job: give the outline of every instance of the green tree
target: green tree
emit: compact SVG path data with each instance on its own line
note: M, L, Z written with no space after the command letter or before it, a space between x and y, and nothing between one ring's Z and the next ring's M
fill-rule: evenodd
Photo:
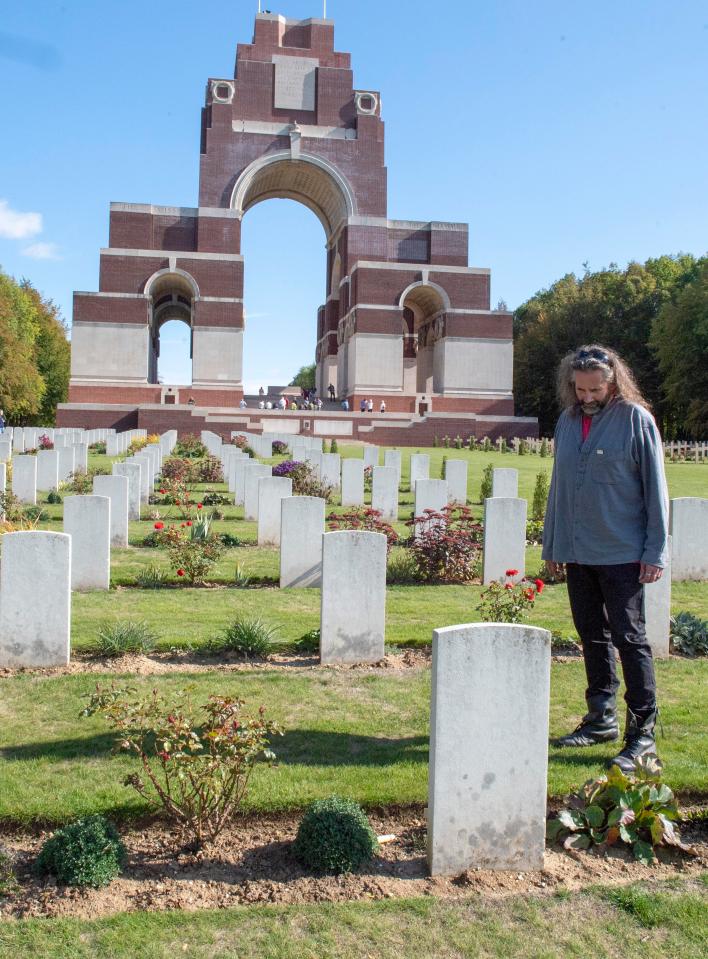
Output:
M315 380L316 364L313 364L301 367L298 372L289 385L293 386L297 386L303 389L313 389L315 386Z
M704 258L698 267L693 278L680 290L672 301L665 304L654 321L651 337L651 345L655 351L661 373L665 402L673 433L681 433L691 438L704 439L708 436L708 365L705 360L708 355L708 258Z
M57 404L67 401L69 387L71 350L67 335L59 310L51 300L46 300L25 280L22 285L23 290L31 297L35 305L39 328L35 344L35 360L37 369L44 382L44 393L36 420L37 424L49 424L54 422Z

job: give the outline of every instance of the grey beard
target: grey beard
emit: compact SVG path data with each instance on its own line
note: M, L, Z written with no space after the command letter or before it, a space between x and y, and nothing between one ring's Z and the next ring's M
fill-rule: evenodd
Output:
M589 416L593 416L603 408L604 404L601 404L596 401L591 402L593 403L585 404L580 403L582 411L585 415Z

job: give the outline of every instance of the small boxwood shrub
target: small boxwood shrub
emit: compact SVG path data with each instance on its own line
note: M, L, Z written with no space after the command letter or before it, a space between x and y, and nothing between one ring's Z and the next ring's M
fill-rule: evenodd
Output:
M47 495L47 504L56 505L62 503L62 497L57 491L52 489Z
M337 796L333 796L315 801L306 811L300 824L294 844L294 853L301 863L315 872L333 874L349 872L371 859L378 848L377 838L364 812L356 802Z
M703 620L689 612L684 611L671 618L670 625L670 638L673 648L684 655L692 657L708 655L708 620Z
M53 875L62 885L98 888L109 884L120 872L126 858L125 847L113 825L102 816L96 815L79 820L58 830L44 844L35 862L37 873Z

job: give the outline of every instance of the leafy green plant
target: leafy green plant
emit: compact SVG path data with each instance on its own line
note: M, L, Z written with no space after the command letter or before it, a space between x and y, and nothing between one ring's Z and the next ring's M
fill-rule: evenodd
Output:
M44 844L35 862L36 872L53 875L61 885L99 888L107 885L119 875L126 859L125 847L114 826L99 814L77 821L56 831Z
M237 547L246 545L245 541L238 537L228 532L217 533L218 537L224 546L228 548Z
M273 642L278 633L278 628L269 626L258 617L250 618L239 617L231 623L215 638L209 641L207 647L210 651L219 653L232 652L247 658L267 658L272 649Z
M536 476L533 495L531 514L531 519L535 521L544 521L549 490L549 475L545 470L540 472Z
M333 491L332 487L322 482L317 476L312 466L307 462L295 462L294 466L287 475L292 479L293 488L293 495L312 496L322 498L327 502L331 499Z
M409 551L403 548L397 548L390 553L387 562L387 569L386 580L389 585L410 585L418 582L418 567L416 561Z
M47 495L46 502L51 505L57 505L62 503L62 497L56 490L52 489Z
M467 583L474 577L477 560L481 549L482 526L475 520L468 506L448 505L439 511L425 509L424 514L406 521L412 533L408 546L416 567L418 580L427 583Z
M518 455L528 455L530 451L528 441L522 438L518 445Z
M544 521L542 520L528 519L526 526L526 544L530 546L533 545L539 545L542 543L544 527Z
M491 497L492 493L493 472L494 468L493 462L484 467L480 488L480 501L482 505L487 498Z
M330 445L330 453L337 453L338 451L338 446L336 438L332 438Z
M449 435L445 435L442 440L443 447L448 448L450 448L451 442Z
M245 570L241 564L237 564L235 569L234 580L235 586L238 588L247 588L251 583L251 577Z
M166 571L158 567L151 565L139 571L135 578L135 584L139 587L145 589L158 589L164 587L168 581L168 575Z
M386 536L388 553L395 546L399 538L392 525L383 519L383 513L371 507L352 507L342 513L331 513L328 519L328 528L333 531L344 530L354 530L378 532Z
M173 456L192 459L200 459L208 455L208 451L206 447L196 435L192 434L185 434L177 442L173 450Z
M88 448L90 452L97 454L101 454L105 455L107 450L106 442L99 441L92 444L90 444Z
M539 453L540 457L545 458L549 456L550 452L550 445L548 439L544 436L541 441Z
M312 654L319 653L320 647L320 628L313 628L288 645L288 649L293 652L303 654Z
M446 465L448 457L447 454L444 454L441 461L440 472L440 478L445 480L446 476Z
M508 569L505 575L506 582L493 581L481 592L480 601L476 608L480 613L481 619L486 622L513 623L520 623L525 617L528 611L534 606L536 598L544 590L544 582L539 579L530 582L524 579L516 583L512 582L518 574L518 570Z
M293 849L297 859L308 868L320 873L337 874L349 872L371 859L378 848L378 840L364 812L356 802L337 796L333 796L315 801L306 811L299 826Z
M547 825L547 838L551 841L562 841L565 849L586 849L593 845L613 845L619 842L630 845L636 859L648 865L655 859L655 847L662 845L674 846L688 852L693 852L692 848L682 842L674 823L679 817L677 802L672 791L661 779L661 772L653 758L643 757L636 763L636 775L626 775L614 764L605 776L586 782L572 798L570 806L559 813L557 819L550 820Z
M242 716L243 701L232 697L210 696L205 704L195 707L188 689L172 693L170 701L156 689L142 695L133 688L112 686L104 688L97 686L81 716L102 715L118 736L117 748L136 756L140 762L140 772L129 775L124 781L154 808L159 809L198 847L217 838L243 802L254 765L260 760L273 761L275 757L269 748L269 736L281 733L277 724L264 720L265 709L261 705L257 717Z
M100 625L96 639L90 648L91 652L95 655L113 658L132 653L147 654L154 650L158 638L156 634L146 622L140 621L121 620L114 622L105 622Z
M670 619L670 640L674 649L684 655L692 657L708 655L708 620L704 620L689 612L683 611Z
M172 526L165 530L164 524L155 524L159 544L166 547L171 564L177 576L185 579L192 585L202 585L211 571L223 554L225 547L221 538L210 531L211 517L206 514L199 513L194 521L188 520L178 529Z

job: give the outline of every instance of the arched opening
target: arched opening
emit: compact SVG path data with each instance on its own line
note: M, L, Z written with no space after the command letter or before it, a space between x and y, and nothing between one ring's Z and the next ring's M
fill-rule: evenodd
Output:
M244 314L245 326L243 352L244 394L255 399L261 386L266 392L269 386L287 386L302 367L314 364L315 358L318 307L323 303L323 278L326 262L322 228L317 219L300 203L285 199L275 199L252 207L243 222L241 247L244 257ZM277 402L278 396L270 396L271 402Z
M403 312L404 391L430 395L434 392L434 344L440 336L445 313L449 306L449 298L443 289L436 284L419 282L411 285L402 294L400 302Z
M199 295L199 290L193 278L188 274L178 270L162 270L153 275L146 284L145 291L151 300L150 337L150 352L148 366L148 382L175 385L191 385L192 379L193 309L195 300Z

